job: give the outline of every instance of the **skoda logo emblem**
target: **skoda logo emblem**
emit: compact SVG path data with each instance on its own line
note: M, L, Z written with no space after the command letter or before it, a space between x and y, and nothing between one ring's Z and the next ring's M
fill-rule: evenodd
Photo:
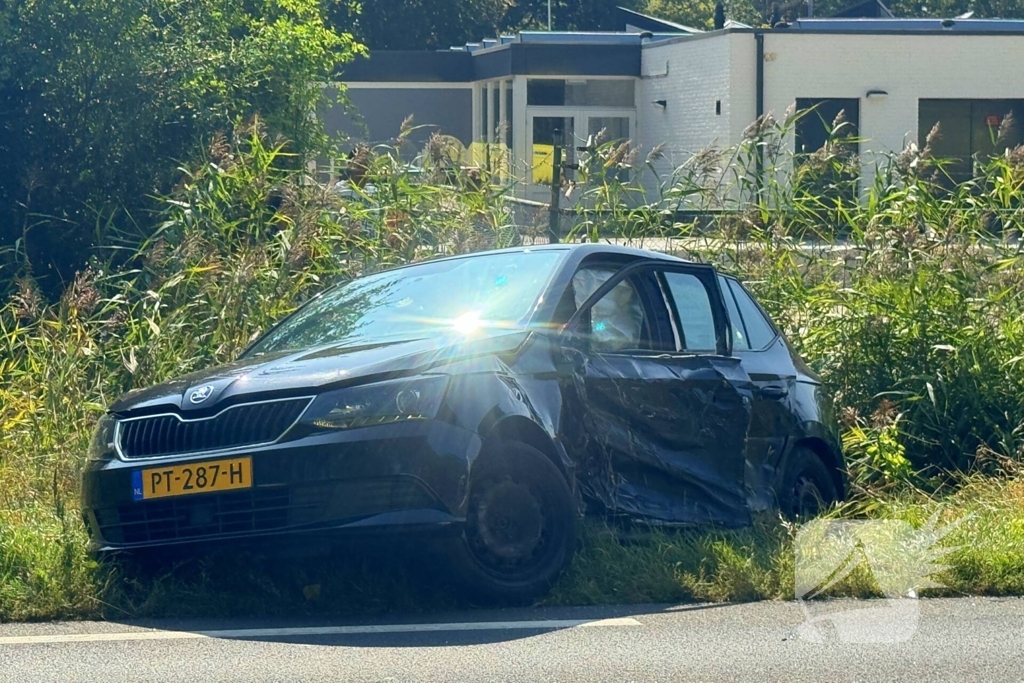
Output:
M189 397L189 401L193 404L199 404L207 400L214 392L214 385L205 385L192 391Z

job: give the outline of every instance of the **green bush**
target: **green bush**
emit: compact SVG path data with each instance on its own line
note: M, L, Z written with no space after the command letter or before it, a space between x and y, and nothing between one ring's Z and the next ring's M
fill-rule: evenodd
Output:
M169 191L177 177L177 167L215 134L259 113L271 133L291 140L291 151L312 156L328 143L318 121L308 115L323 95L321 86L361 49L350 36L326 26L318 0L15 0L0 5L0 157L0 267L9 249L17 253L20 267L27 261L48 292L59 291L61 282L68 282L100 243L108 245L115 233L148 235L155 195ZM6 291L10 273L0 268L0 291Z

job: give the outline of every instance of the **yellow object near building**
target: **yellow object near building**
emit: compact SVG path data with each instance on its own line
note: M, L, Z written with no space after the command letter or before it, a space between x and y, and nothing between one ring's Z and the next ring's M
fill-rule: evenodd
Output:
M533 144L533 156L531 165L532 169L532 182L536 184L551 184L553 176L553 168L554 146L547 144Z
M463 165L485 169L489 169L492 173L511 172L511 149L501 142L491 143L476 141L461 150L460 161ZM533 144L531 167L532 172L531 182L538 184L550 184L552 180L554 146L550 144Z

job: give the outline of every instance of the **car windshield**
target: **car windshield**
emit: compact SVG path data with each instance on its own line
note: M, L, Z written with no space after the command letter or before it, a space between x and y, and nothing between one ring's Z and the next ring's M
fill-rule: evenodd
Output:
M330 291L310 302L275 328L252 348L247 355L309 348L329 344L365 344L387 339L406 339L435 334L440 330L450 330L467 334L480 334L520 326L535 306L564 252L553 250L494 253L480 256L427 262L358 279Z

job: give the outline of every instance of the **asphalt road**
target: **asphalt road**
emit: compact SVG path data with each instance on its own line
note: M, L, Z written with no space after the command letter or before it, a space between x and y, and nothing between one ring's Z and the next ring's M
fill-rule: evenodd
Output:
M911 601L840 601L813 604L811 617L844 614L824 625L803 626L806 616L799 603L781 603L478 611L406 619L347 621L177 621L114 623L7 624L0 627L0 681L209 681L551 681L1024 681L1024 599L962 599Z

